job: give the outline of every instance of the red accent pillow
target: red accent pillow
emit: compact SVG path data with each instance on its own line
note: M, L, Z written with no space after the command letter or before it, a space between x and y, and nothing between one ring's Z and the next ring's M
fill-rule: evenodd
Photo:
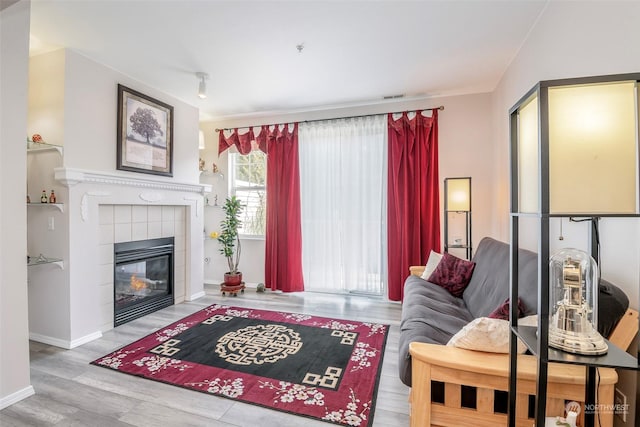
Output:
M453 296L461 297L471 278L475 266L474 262L461 259L447 253L444 253L441 260L436 268L429 278L428 281L444 288L450 292Z
M505 320L509 320L510 300L508 297L504 302L500 305L491 313L487 316L490 318L500 319ZM524 317L526 309L522 300L518 297L518 308L517 306L518 314L518 318Z

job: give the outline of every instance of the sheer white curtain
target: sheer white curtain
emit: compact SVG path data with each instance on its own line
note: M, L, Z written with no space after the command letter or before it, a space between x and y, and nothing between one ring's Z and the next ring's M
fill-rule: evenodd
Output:
M299 124L299 144L303 265L305 289L310 291L382 293L386 279L386 155L387 121L385 115L305 123Z

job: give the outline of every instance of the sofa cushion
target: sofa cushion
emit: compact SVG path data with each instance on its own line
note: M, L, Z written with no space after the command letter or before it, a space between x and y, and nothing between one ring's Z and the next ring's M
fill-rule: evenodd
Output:
M498 306L495 310L488 315L489 318L492 318L505 320L509 320L510 300L508 297L503 303ZM518 302L517 306L518 318L523 317L526 310L523 303L521 298L518 298Z
M454 335L446 345L470 350L497 353L509 353L510 331L509 322L506 320L486 317L482 317L473 320ZM526 346L522 341L518 340L517 345L517 353L523 353L526 351Z
M448 290L454 297L461 297L471 278L475 264L472 262L458 258L448 253L444 253L436 268L427 280Z
M601 278L599 287L598 306L598 320L597 328L601 335L605 337L609 337L615 328L619 321L624 315L629 306L629 300L626 294L618 287Z
M509 297L510 283L509 279L510 261L510 245L485 236L481 241L473 258L476 265L470 282L463 294L463 298L468 309L475 318L488 316L491 312ZM536 314L537 302L537 254L520 248L518 253L519 261L519 295L526 309L524 315Z
M443 255L432 250L431 251L428 260L425 266L425 270L421 276L421 279L428 280L431 275L434 271L442 259Z

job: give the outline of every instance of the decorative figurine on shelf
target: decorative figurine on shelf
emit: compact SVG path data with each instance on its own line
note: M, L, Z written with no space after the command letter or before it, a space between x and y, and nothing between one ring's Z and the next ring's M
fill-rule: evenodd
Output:
M33 134L32 138L32 142L37 143L42 143L43 141L43 139L40 134Z
M205 170L205 163L204 159L200 158L199 159L199 171L201 171L201 172Z
M215 162L214 164L213 162L213 166L212 169L213 173L218 173L219 171L218 167Z
M26 197L27 203L31 203L30 195L28 193Z
M49 203L55 204L56 202L56 196L53 189L52 188L48 201L49 199Z
M40 201L42 203L48 203L48 198L45 190L43 188Z
M583 355L599 355L606 354L608 350L608 345L597 329L598 268L594 259L582 250L567 248L559 251L551 257L549 264L550 288L549 292L551 301L550 308L549 331L549 346L566 352Z

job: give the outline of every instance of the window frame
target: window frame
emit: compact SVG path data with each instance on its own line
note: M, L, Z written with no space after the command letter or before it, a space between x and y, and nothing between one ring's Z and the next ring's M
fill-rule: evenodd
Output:
M265 210L266 208L267 184L267 161L266 154L259 150L253 150L251 151L258 151L264 158L264 185L245 185L247 186L236 185L236 175L237 158L240 156L247 156L249 155L244 155L235 150L228 153L228 161L227 159L229 174L229 180L228 189L229 197L236 196L238 191L263 191L265 199ZM265 227L264 234L248 234L244 232L239 232L239 238L247 240L264 240L266 237L266 217L265 220Z

